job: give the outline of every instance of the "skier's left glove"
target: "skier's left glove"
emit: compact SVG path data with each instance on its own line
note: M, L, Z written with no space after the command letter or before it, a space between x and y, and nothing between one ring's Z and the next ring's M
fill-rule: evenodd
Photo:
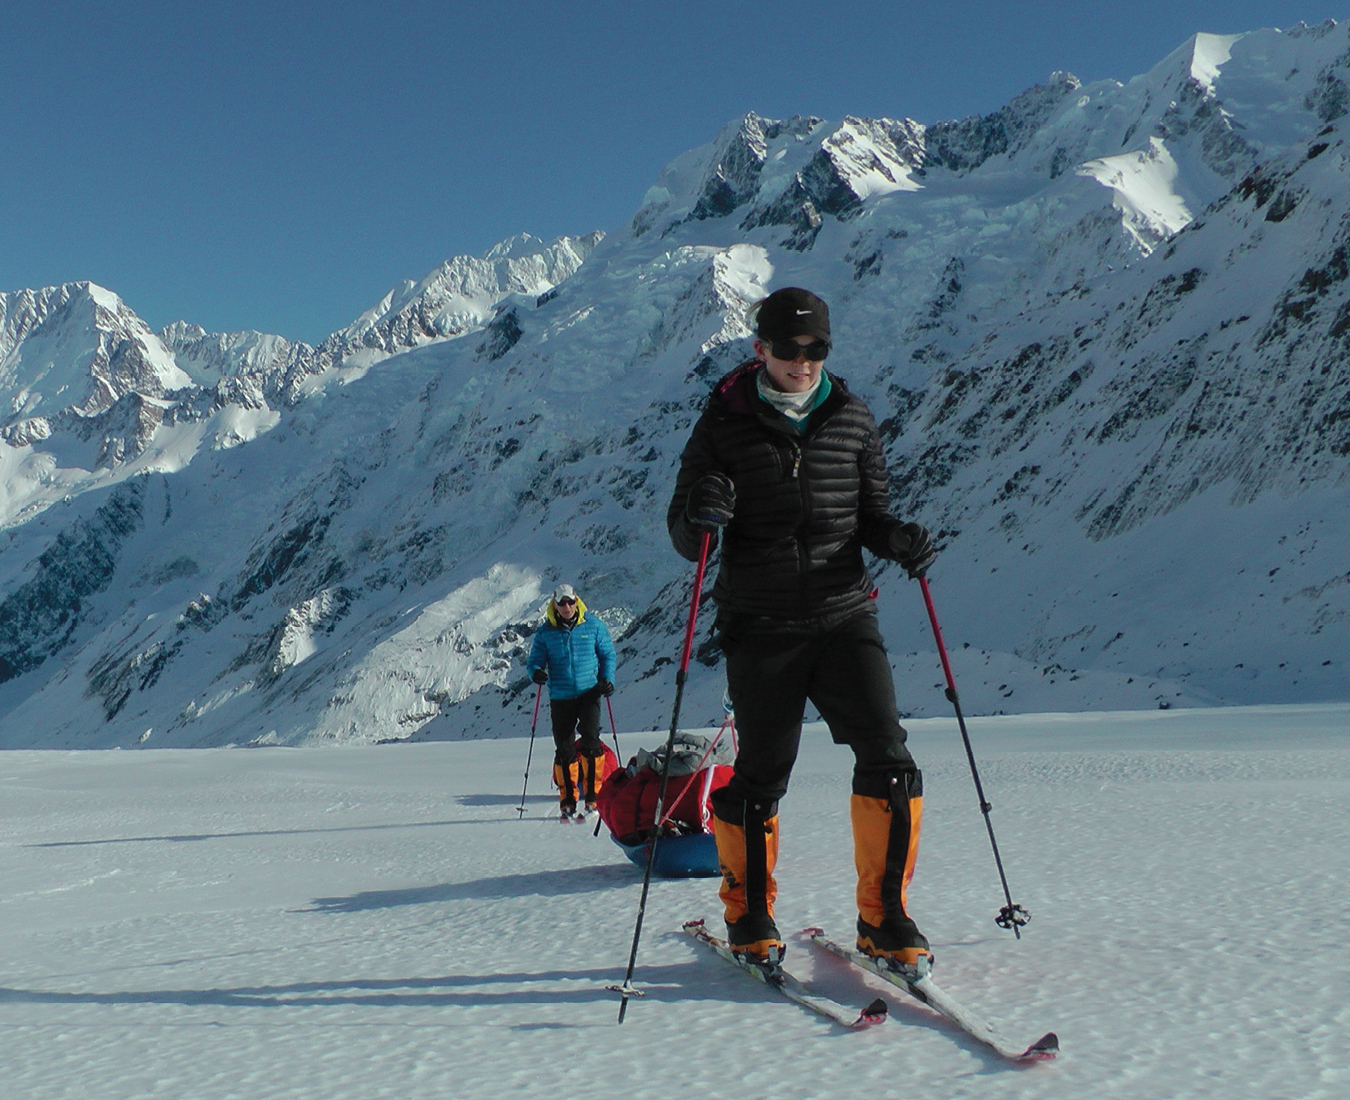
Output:
M616 688L611 681L604 679L600 679L596 685L600 695L607 697L611 696Z
M909 522L900 525L892 530L889 539L890 548L894 558L906 571L911 578L922 577L937 557L931 536L923 526L917 523Z

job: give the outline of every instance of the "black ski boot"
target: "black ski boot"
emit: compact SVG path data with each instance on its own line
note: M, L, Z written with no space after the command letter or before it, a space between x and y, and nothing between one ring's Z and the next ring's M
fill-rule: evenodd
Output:
M877 959L896 971L921 978L931 967L933 957L928 940L918 929L914 921L907 916L886 918L880 926L874 926L860 917L857 922L857 948L859 952Z
M727 941L733 953L758 965L773 967L781 963L785 952L785 947L772 916L747 914L735 922L727 924Z

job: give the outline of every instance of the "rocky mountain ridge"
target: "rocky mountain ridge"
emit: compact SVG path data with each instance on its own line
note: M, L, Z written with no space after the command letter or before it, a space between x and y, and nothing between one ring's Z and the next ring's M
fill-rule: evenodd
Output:
M154 334L114 293L87 282L0 295L0 394L9 398L10 415L0 428L0 440L18 447L48 438L54 432L71 431L85 439L104 434L96 465L104 469L142 455L166 413L179 419L200 419L232 406L253 411L292 405L328 372L365 368L389 355L480 328L492 319L499 304L515 295L538 297L572 274L604 235L595 233L546 244L524 233L498 245L482 257L455 256L418 282L407 281L389 292L380 303L317 347L260 332L212 333L181 320ZM107 415L120 402L127 406L120 417Z

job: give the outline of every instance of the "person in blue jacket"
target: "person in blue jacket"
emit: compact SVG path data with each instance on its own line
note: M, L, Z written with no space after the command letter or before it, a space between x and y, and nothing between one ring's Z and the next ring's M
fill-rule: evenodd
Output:
M586 818L595 815L597 791L603 779L604 748L599 735L599 697L612 695L617 654L606 625L594 615L587 616L586 606L569 583L556 586L545 612L546 623L536 632L527 665L535 684L549 684L550 708L555 747L554 778L559 790L560 818L564 822L577 819L578 790L583 795ZM579 733L581 750L578 756L576 738Z

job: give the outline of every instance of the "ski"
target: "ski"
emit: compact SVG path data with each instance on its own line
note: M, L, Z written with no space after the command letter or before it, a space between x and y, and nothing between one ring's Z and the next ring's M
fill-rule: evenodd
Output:
M801 981L780 965L762 966L745 961L735 955L726 941L708 931L702 919L687 921L683 926L685 932L739 969L774 989L790 1000L846 1028L858 1029L884 1020L889 1012L884 999L878 998L858 1013L822 995L810 992Z
M830 940L821 928L808 928L803 931L818 946L898 986L957 1026L968 1035L989 1047L1005 1058L1016 1063L1054 1060L1059 1052L1058 1036L1053 1032L1049 1032L1024 1049L1007 1043L993 1028L959 1003L937 985L926 971L912 975L889 967L885 963Z

